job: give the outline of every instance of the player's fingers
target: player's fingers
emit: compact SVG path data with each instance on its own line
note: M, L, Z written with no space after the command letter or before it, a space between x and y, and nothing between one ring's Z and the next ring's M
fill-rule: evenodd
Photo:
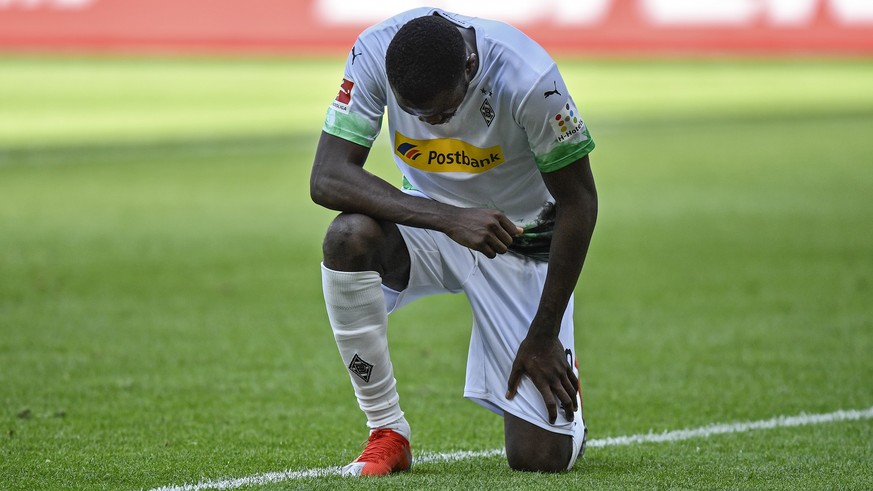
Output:
M478 248L479 251L488 257L492 259L496 257L497 253L491 245L487 243L482 243Z
M561 381L564 392L568 395L571 400L569 406L566 408L572 408L574 412L577 408L577 401L576 394L578 386L574 385L570 379L566 378Z
M517 226L510 220L506 216L501 214L498 218L500 224L502 229L506 231L510 236L514 236L523 233L523 229Z
M512 399L515 395L522 376L522 370L514 365L511 371L508 381L508 387L506 395L506 399Z
M550 424L554 424L557 418L557 403L554 395L550 387L538 387L546 406L548 414Z
M502 254L508 251L508 244L511 243L511 238L501 230L505 234L507 239L509 239L510 243L505 243L498 237L493 237L489 239L489 244L493 250L498 254Z
M556 389L555 394L556 398L561 402L561 406L564 411L564 415L568 421L573 421L574 405L575 397L571 397L570 393L565 390L562 386L561 388Z
M503 250L502 252L506 251L508 245L510 245L513 241L512 236L504 229L500 227L495 233L496 238Z
M574 411L578 409L578 402L579 398L576 397L577 393L579 390L579 380L577 376L571 367L567 371L569 383L570 383L571 389L570 393L573 397Z

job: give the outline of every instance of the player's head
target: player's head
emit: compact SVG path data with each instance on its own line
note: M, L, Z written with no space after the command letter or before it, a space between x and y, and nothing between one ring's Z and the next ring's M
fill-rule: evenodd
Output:
M463 101L470 79L470 58L475 63L475 54L468 54L463 37L456 26L441 16L431 15L413 19L400 28L390 43L386 53L386 69L389 82L400 106L407 112L430 124L439 124L448 121Z

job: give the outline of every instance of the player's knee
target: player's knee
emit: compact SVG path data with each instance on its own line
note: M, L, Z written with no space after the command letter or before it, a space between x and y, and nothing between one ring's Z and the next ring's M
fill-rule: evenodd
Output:
M519 471L551 473L563 472L567 469L571 456L566 453L563 449L557 447L545 448L535 448L536 444L527 446L516 446L513 448L507 447L507 460L510 468Z
M344 213L338 216L329 226L323 242L323 250L326 266L332 269L345 270L370 269L373 258L378 254L377 249L384 236L382 228L377 221L365 215Z
M573 455L573 440L571 436L547 431L506 411L504 415L506 454L509 466L514 470L535 472L554 473L566 470Z

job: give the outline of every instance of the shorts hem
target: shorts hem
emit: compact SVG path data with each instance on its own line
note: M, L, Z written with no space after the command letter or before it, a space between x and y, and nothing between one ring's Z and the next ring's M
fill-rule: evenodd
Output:
M469 391L465 391L464 397L497 414L502 416L507 412L521 419L550 432L564 435L573 436L574 432L572 426L572 421L567 426L567 428L551 425L547 422L526 415L514 410L503 401L499 401L500 397L495 397L495 394Z

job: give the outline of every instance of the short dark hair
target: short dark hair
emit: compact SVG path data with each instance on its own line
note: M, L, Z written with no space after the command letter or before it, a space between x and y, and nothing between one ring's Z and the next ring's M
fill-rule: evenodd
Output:
M398 95L413 103L423 103L431 101L435 96L457 84L463 75L466 62L466 49L463 37L457 27L445 18L433 15L413 19L402 26L389 44L386 54L386 69L389 82Z

